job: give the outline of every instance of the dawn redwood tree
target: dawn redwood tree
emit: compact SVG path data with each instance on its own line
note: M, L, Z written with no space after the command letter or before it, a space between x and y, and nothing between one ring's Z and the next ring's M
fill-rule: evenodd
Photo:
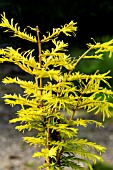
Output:
M103 43L104 44L94 42L94 44L88 44L88 50L82 55L77 58L73 58L67 54L68 43L64 43L64 41L58 39L61 32L67 36L75 35L77 28L77 24L73 21L58 28L53 28L53 33L47 32L47 34L42 36L38 26L34 28L28 26L32 33L28 33L27 28L22 31L21 30L17 23L15 25L12 18L10 23L3 12L1 19L0 27L5 28L5 32L12 32L14 37L19 37L36 44L38 48L34 49L29 49L23 52L21 48L15 49L12 47L7 47L0 50L0 63L11 62L33 77L33 81L22 80L18 77L13 78L8 76L1 81L5 84L10 84L14 83L19 85L23 90L23 95L11 94L5 94L3 98L4 98L6 104L10 104L13 108L16 104L22 107L16 112L16 117L9 121L12 123L21 122L15 128L23 132L26 130L31 131L34 129L37 131L36 136L30 137L23 137L23 140L29 144L37 147L37 150L32 157L42 157L45 159L45 163L39 167L39 169L54 170L61 170L65 167L70 167L75 170L82 169L81 162L86 164L92 170L92 163L103 160L100 154L105 152L106 148L93 142L91 142L86 139L78 138L79 126L83 126L84 128L89 124L94 124L98 127L103 127L102 123L95 120L91 120L80 118L75 119L76 111L83 109L89 112L93 112L96 114L101 113L103 116L103 120L112 116L110 108L113 108L113 104L109 101L109 97L113 97L113 92L110 85L107 80L110 78L109 71L103 74L99 73L99 70L95 70L95 73L90 75L84 74L79 71L76 71L76 67L82 59L103 59L103 53L108 52L110 53L109 57L111 57L113 50L113 40ZM49 49L43 50L43 44L50 42L54 45ZM94 55L89 55L90 50L94 52ZM67 114L61 114L63 109ZM40 146L41 151L37 151ZM104 82L105 87L101 86ZM37 52L38 56L34 56Z

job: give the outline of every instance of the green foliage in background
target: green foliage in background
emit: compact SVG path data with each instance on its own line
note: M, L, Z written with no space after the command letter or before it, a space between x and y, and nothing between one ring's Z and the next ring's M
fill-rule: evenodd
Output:
M113 166L110 165L105 163L98 163L94 165L93 164L93 169L96 170L113 170Z
M106 72L107 70L111 70L110 74L113 78L113 69L112 65L113 61L112 55L110 59L109 57L108 59L109 51L106 51L106 53L105 51L103 55L104 59L104 63L103 60L94 60L96 59L88 60L82 60L80 64L77 67L78 70L81 70L81 72L88 74L94 73L97 69L102 73ZM109 35L105 35L105 36L96 37L95 36L95 41L103 43L106 42L110 41L113 37ZM79 48L76 50L81 52L80 54L85 50L87 49L83 49ZM72 55L74 56L76 52L75 51L73 47L72 49ZM109 80L112 86L113 86L113 83L111 79L111 81ZM90 51L90 55L94 54L93 53L93 51ZM90 40L93 41L94 41L94 40ZM92 65L91 63L92 60Z
M97 70L91 75L81 73L75 69L82 59L94 59L99 60L103 59L103 53L107 51L110 58L113 50L113 40L111 40L102 44L100 43L88 44L88 50L77 58L73 59L67 54L68 43L64 43L64 41L58 39L61 32L67 36L75 35L77 28L76 23L72 21L59 28L53 28L53 33L47 32L47 34L42 36L38 27L34 28L30 27L31 31L28 35L27 28L22 31L21 30L17 23L15 25L12 18L10 23L3 12L1 19L0 27L5 28L5 32L14 32L13 36L22 38L36 44L38 48L34 49L28 49L28 51L23 51L19 48L15 49L12 47L7 47L3 49L0 49L0 63L11 62L15 64L32 76L34 81L29 81L23 80L17 77L13 78L9 77L4 78L2 82L5 84L10 84L14 83L19 85L23 90L23 95L11 94L5 94L3 98L4 98L6 104L10 104L13 108L16 105L20 105L21 109L16 112L16 117L9 121L12 123L21 122L15 128L23 133L26 130L30 131L34 129L37 131L36 136L30 137L23 137L23 140L29 144L37 147L37 151L33 155L33 157L42 157L45 159L45 163L39 168L41 169L46 168L46 170L61 170L65 167L70 167L76 170L83 169L81 163L85 164L92 170L92 163L96 163L98 161L103 161L101 154L105 152L106 148L93 142L91 142L86 139L78 139L79 126L83 126L84 128L89 124L95 124L97 128L103 127L103 123L93 120L89 120L80 118L74 119L77 110L84 109L88 112L94 111L96 115L101 113L103 115L103 119L111 117L110 108L113 108L113 104L107 100L109 97L113 97L113 92L108 81L111 77L109 76L110 70L102 74ZM42 50L43 44L51 41L52 45L51 49ZM93 55L87 55L91 50L95 51ZM43 81L48 78L48 80L44 85ZM101 86L101 83L105 83L106 87ZM63 109L68 115L62 114ZM39 146L42 151L38 151ZM33 55L37 53L37 57ZM99 93L102 97L98 97Z

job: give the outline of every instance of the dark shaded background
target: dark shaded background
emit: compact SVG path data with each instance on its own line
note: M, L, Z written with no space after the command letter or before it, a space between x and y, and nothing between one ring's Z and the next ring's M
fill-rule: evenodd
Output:
M111 0L58 0L34 0L30 1L26 0L0 0L0 12L1 14L4 10L6 14L6 15L9 19L13 17L17 23L18 22L22 27L29 25L34 26L39 25L40 29L44 35L47 30L51 30L54 27L58 27L73 20L78 23L78 30L76 40L74 39L72 40L76 43L82 46L83 45L90 41L91 37L95 38L95 36L109 35L113 35L113 22L112 24L113 16L113 1Z
M19 23L22 31L26 26L31 25L29 26L36 27L37 24L43 36L47 31L51 32L53 28L60 27L60 26L70 22L72 20L77 22L78 29L76 34L76 38L74 37L61 37L64 41L69 43L70 52L73 56L77 56L86 50L86 44L90 42L92 43L91 37L98 40L100 42L104 42L109 40L113 38L113 0L34 0L30 1L26 0L0 0L0 13L5 12L8 19L14 18L14 23ZM111 71L111 75L113 78L113 66L112 68L113 59L108 59L108 57L105 57L105 61L92 61L94 62L84 60L84 61L80 63L79 67L77 69L89 74L90 73L94 73L97 68L101 72L105 72L110 69ZM26 42L26 40L22 40L18 38L9 38L9 36L13 34L9 33L3 33L4 28L0 28L0 48L8 46L12 46L15 48L23 47L24 50L28 50L29 48L34 48L34 46L32 47L32 43ZM113 86L113 81L110 80L112 84ZM45 48L49 48L46 45ZM76 47L78 51L76 53Z

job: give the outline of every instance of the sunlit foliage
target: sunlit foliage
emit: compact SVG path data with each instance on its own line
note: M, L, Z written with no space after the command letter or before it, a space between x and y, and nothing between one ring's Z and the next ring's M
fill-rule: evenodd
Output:
M53 29L52 33L49 32L40 39L40 31L38 27L34 28L30 27L31 31L35 32L37 36L32 36L32 33L27 33L25 28L22 32L17 23L15 24L12 18L10 23L3 12L1 19L0 27L6 28L5 32L9 31L12 32L14 37L19 37L38 44L38 49L35 49L22 52L20 48L16 49L12 47L7 47L3 49L0 49L0 63L11 62L17 65L24 71L28 73L34 77L34 81L30 81L22 80L17 77L13 78L8 76L1 81L5 84L10 84L14 83L19 85L23 90L23 95L11 94L5 94L3 98L4 98L6 104L10 104L13 108L16 105L20 105L21 109L16 112L16 117L9 121L12 123L21 122L15 128L23 132L26 130L30 131L33 129L37 130L37 135L33 137L25 137L22 139L28 143L29 145L40 146L42 150L34 153L33 157L42 157L45 159L45 163L40 168L45 168L48 170L61 170L66 166L76 170L83 169L80 162L84 163L92 170L91 164L102 160L101 153L105 152L106 148L93 142L91 142L86 139L78 139L79 126L83 126L84 128L89 124L95 124L97 128L103 127L102 123L94 120L85 120L81 118L75 119L76 111L82 109L86 110L88 112L92 112L103 115L103 119L111 117L110 108L113 108L113 104L108 99L109 97L113 97L113 92L107 80L111 78L109 75L109 71L102 74L97 70L91 75L83 74L79 72L76 72L76 67L82 59L90 58L97 59L103 59L103 53L107 51L110 58L113 51L113 40L102 44L100 43L88 44L88 50L82 55L77 58L72 59L70 55L67 55L68 47L68 43L66 43L62 40L58 40L59 34L63 33L67 36L75 35L77 28L76 23L73 21L58 28ZM54 48L42 50L43 44L43 43L50 41L53 43ZM33 55L34 51L38 51L38 62L35 55ZM69 116L63 115L61 110L65 110ZM87 55L92 50L94 50L94 55ZM47 83L43 84L44 78L48 78ZM105 87L100 86L104 83Z

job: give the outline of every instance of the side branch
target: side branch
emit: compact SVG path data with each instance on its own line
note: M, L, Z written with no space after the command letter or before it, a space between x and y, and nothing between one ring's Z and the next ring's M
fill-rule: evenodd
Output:
M75 109L74 109L69 121L71 121L72 120L74 116L76 111L77 111L79 102L80 101L82 97L84 92L83 92L78 99L78 103ZM82 58L84 58L85 55L91 50L92 50L92 47L91 47L84 53L82 53L84 54L80 56L76 63L76 65L79 63ZM73 70L70 70L68 74L68 77L72 72ZM87 86L88 86L88 85L87 84Z
M83 91L79 97L77 103L77 104L74 110L73 111L72 115L71 115L69 120L70 122L73 118L75 114L75 113L78 109L79 102L81 101L83 96L85 93L85 92L87 89L89 85L90 81L89 81L87 85L85 87ZM98 69L95 73L95 74L98 73L99 70Z
M74 110L73 111L72 115L71 115L69 120L70 122L73 118L75 114L75 113L78 109L78 105L82 98L83 94L83 92L78 99L77 105L76 106Z
M79 57L76 63L76 65L79 63L82 58L84 58L84 56L93 48L91 47L86 51L85 52L85 53Z
M91 50L92 50L92 47L91 47L81 55L78 59L75 66L79 63L82 58L84 58L85 55ZM69 76L71 74L73 70L70 70L68 74Z

